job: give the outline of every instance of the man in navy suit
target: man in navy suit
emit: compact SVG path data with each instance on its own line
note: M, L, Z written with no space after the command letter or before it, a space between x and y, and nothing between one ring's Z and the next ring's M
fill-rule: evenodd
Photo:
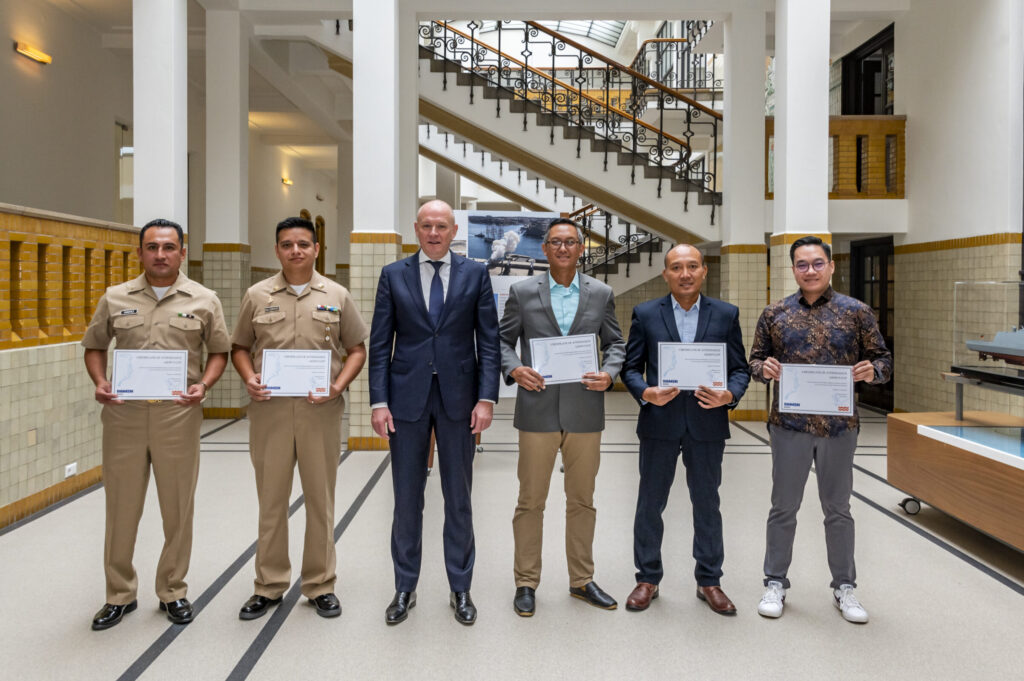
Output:
M663 275L671 294L634 307L622 379L641 407L636 434L640 437L640 481L634 527L634 555L637 585L626 601L627 610L645 610L658 594L663 572L661 549L664 528L662 517L676 470L678 455L682 454L693 511L694 536L693 553L696 563L697 596L718 614L735 615L736 608L720 587L724 550L718 492L725 441L730 436L727 412L739 402L747 387L750 377L743 346L737 306L701 295L701 288L708 271L701 251L690 245L677 245L666 254ZM659 387L658 346L660 342L726 343L727 358L726 390L701 385L696 391Z
M496 306L486 266L452 253L449 248L458 228L451 207L443 201L431 201L420 207L414 229L421 249L413 255L384 267L380 275L370 334L369 363L370 398L374 431L390 443L395 503L391 543L397 591L385 614L388 625L404 621L415 604L422 552L422 517L431 431L435 432L445 512L443 536L445 563L456 621L470 626L476 620L476 609L469 594L475 555L471 500L474 436L489 427L498 393L500 363Z

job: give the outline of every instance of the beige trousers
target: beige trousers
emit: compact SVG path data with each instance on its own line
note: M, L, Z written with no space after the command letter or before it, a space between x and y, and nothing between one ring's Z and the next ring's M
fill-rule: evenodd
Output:
M259 505L259 524L255 568L255 594L274 599L280 597L290 586L290 564L288 552L288 511L294 471L297 463L305 503L306 519L301 576L303 595L309 598L333 592L336 579L336 556L333 532L336 476L341 448L341 425L344 403L340 397L324 404L314 405L299 397L277 397L265 402L252 402L248 408L251 459L254 467Z
M518 502L513 519L513 530L515 546L514 573L516 586L538 587L541 572L544 511L557 452L561 449L564 466L564 483L566 498L566 530L565 543L570 586L580 587L593 580L594 565L592 548L596 516L593 500L596 475L599 469L601 432L583 433L519 431L518 477L520 484Z
M161 601L168 602L186 597L187 585L184 579L189 567L192 543L194 497L199 467L199 434L203 417L200 405L184 406L171 402L149 403L142 400L104 406L101 415L103 426L103 473L106 502L106 526L104 556L107 603L123 605L137 599L138 578L132 563L139 522L142 514L152 466L162 518L165 542L158 563L155 578L155 592Z

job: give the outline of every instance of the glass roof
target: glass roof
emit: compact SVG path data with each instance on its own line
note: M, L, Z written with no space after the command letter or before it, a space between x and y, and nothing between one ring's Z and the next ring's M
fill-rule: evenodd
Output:
M581 36L589 38L612 47L616 46L625 25L626 21L594 20L567 20L565 21L541 21L535 22L560 33ZM481 32L496 31L496 21L482 21ZM505 25L512 28L522 28L522 22L512 21Z

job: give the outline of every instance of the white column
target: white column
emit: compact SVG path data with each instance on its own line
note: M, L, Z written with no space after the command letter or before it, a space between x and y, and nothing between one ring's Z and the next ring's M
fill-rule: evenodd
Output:
M206 11L206 243L248 243L248 130L249 36L239 11Z
M775 95L776 106L775 123L774 233L828 233L828 180L827 176L829 39L830 31L830 0L777 0L775 11L776 30Z
M350 235L353 230L353 183L354 179L353 166L353 143L349 141L339 141L337 148L337 209L335 247L333 255L334 262L327 265L350 264Z
M364 59L355 58L353 66L353 163L360 171L354 175L353 204L354 229L358 232L400 232L408 222L410 234L416 208L416 174L418 97L415 12L400 6L399 0L353 0L354 27L353 55L372 55Z
M764 244L765 219L764 208L764 98L766 25L765 10L735 10L724 25L725 89L723 121L724 159L722 244Z
M445 201L456 209L459 209L461 200L460 193L460 176L453 171L436 163L435 190L435 194L437 198Z
M133 103L134 167L134 223L139 225L158 217L175 220L187 231L188 218L187 161L187 0L133 0Z

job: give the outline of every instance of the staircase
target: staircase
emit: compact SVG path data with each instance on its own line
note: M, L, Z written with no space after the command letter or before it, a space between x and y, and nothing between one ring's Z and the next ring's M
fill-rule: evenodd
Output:
M468 23L468 33L442 21L420 25L420 116L510 163L510 167L528 169L548 183L588 199L636 228L654 232L674 242L703 243L720 239L714 216L722 195L717 190L717 160L720 149L720 114L674 90L669 89L538 24L524 21L521 28L501 28L496 31L498 45L492 47L475 37L476 22ZM518 57L501 49L509 44Z

